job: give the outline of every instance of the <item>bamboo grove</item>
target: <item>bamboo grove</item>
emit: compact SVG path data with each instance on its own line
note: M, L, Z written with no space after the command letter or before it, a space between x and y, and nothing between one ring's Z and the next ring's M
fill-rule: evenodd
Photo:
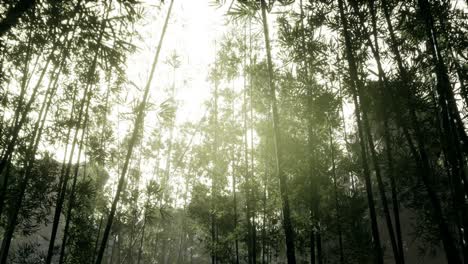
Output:
M468 2L464 0L193 0L194 4L223 12L221 32L217 32L212 50L202 56L214 59L201 71L208 85L201 87L209 96L201 101L199 117L183 111L182 95L193 85L188 74L196 70L177 50L166 43L168 37L185 33L174 25L183 18L179 9L192 0L140 1L134 0L3 0L0 7L0 264L79 263L158 263L163 264L206 263L290 263L401 263L468 263L468 141L466 119L468 107ZM145 44L151 47L137 70L142 83L136 84L131 76L133 55L143 52ZM197 38L208 38L209 32L199 31Z

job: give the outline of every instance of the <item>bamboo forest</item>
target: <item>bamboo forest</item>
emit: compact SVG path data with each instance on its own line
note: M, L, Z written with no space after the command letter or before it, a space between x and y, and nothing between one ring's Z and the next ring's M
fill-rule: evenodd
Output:
M468 0L0 0L0 264L349 264L468 264Z

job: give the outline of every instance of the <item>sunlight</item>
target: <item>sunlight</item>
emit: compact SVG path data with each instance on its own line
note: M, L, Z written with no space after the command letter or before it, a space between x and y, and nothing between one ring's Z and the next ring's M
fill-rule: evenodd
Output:
M169 23L170 29L165 39L164 45L160 55L161 59L157 67L150 94L152 103L158 104L170 98L170 91L173 84L175 89L174 94L177 105L177 111L175 125L178 126L187 122L196 122L207 114L203 103L210 98L211 86L207 79L207 74L215 59L215 41L224 30L223 17L224 9L216 9L209 5L209 1L201 0L192 1L177 1L174 6L172 18ZM157 41L164 16L159 15L146 17L146 22L139 30L146 33L142 34L142 39L138 42L139 51L130 57L128 65L128 77L131 82L136 83L139 87L143 87L146 81L146 76L151 64L151 59L154 55ZM153 174L152 168L143 168L143 176L144 180L140 182L141 187L145 186L146 182L152 179L161 180L163 176ZM166 62L171 54L176 54L179 59L181 67L174 69ZM182 186L183 177L174 171L176 175L171 175L169 186ZM156 114L148 114L146 123L151 126L158 121L151 117ZM119 128L119 136L125 136L128 126L124 125ZM176 206L181 206L183 201L176 193ZM163 136L168 136L169 131L162 131ZM160 165L164 168L166 163L164 159ZM176 139L178 133L176 128L174 136ZM135 93L136 98L139 99L139 94ZM114 184L109 181L109 185Z
M209 5L209 1L201 0L193 0L189 1L177 1L174 6L173 15L170 21L170 27L161 54L161 61L158 66L155 80L153 81L151 95L153 101L161 101L167 97L162 90L172 85L172 68L164 62L172 52L176 52L182 62L181 68L177 69L175 74L176 100L180 102L176 122L180 124L187 121L196 121L204 115L203 102L208 99L210 92L210 85L207 80L208 69L213 63L215 55L214 45L215 41L223 32L223 9L216 9ZM128 64L128 79L142 87L146 81L146 76L150 66L161 27L163 16L159 15L157 19L148 16L146 25L142 25L141 31L146 32L143 36L142 40L138 45L141 50L131 57Z

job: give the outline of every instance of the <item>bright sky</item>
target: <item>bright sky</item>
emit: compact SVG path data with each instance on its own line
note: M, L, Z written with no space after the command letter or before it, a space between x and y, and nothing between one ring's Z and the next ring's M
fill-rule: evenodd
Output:
M175 0L166 34L150 91L150 103L158 105L169 98L169 90L174 78L173 68L165 62L174 52L179 56L180 66L175 73L175 85L176 89L175 96L178 106L176 120L175 137L177 137L177 126L188 121L197 122L205 113L204 102L209 99L212 86L207 79L209 70L214 63L215 53L215 41L220 39L226 30L224 15L227 8L218 8L211 6L209 0ZM145 5L147 12L144 23L136 28L142 38L132 41L140 49L129 58L127 65L127 78L139 87L140 91L135 88L130 87L133 93L129 95L129 99L133 98L140 101L143 89L147 81L148 75L161 33L163 24L166 16L170 0L166 2L159 11L155 6ZM157 180L163 175L153 175L154 164L146 164L142 166L143 180L142 184L152 178ZM119 122L118 136L121 140L133 127L133 122ZM171 175L171 188L177 188L176 192L181 192L184 185L182 175ZM157 127L158 122L154 113L150 112L145 116L145 127ZM118 177L117 171L109 171L111 178L107 185L115 187L115 182ZM161 157L160 167L164 168L166 157ZM127 107L123 106L118 111L128 111ZM170 131L162 131L166 136ZM149 137L148 130L144 137Z
M217 9L211 5L209 0L175 0L173 9L162 48L159 61L152 84L151 93L152 102L159 103L167 99L167 94L163 91L172 85L172 68L164 62L174 51L178 54L182 65L176 72L176 99L179 104L177 123L181 123L185 121L196 121L204 115L203 103L210 95L210 85L207 81L208 70L214 61L215 49L215 40L221 37L224 31L224 9ZM139 31L142 37L142 42L136 43L141 50L131 57L128 64L128 78L140 87L144 87L161 32L169 4L168 0L161 11L148 7L154 14L148 14L147 23Z

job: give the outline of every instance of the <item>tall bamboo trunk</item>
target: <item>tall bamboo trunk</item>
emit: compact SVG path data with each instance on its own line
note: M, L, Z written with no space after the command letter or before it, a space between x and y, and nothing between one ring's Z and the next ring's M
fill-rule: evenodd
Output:
M263 193L263 197L262 202L263 206L262 233L262 264L266 264L267 258L267 254L266 249L267 251L267 244L266 246L267 240L266 233L267 213L267 203L266 205L267 199L267 186L268 172L268 168L266 154L265 152L265 173L264 180Z
M92 259L92 263L94 263L98 247L98 245L100 237L102 226L103 221L104 217L102 215L99 222L98 230L96 235L96 239L94 247ZM113 243L112 250L113 251L114 245ZM113 252L111 252L111 256L113 253ZM115 241L114 242L115 244Z
M448 70L438 41L437 31L434 25L434 19L432 13L431 6L428 0L417 0L420 13L424 21L424 25L426 33L428 48L431 55L435 73L437 77L437 82L436 86L438 95L440 99L439 106L443 115L443 124L445 131L456 144L453 146L454 155L463 155L459 152L468 152L468 139L463 121L461 119L459 111L457 107L453 91L448 74ZM459 167L464 165L457 165L456 161L450 161L455 163L451 166ZM462 145L463 145L463 149L457 149ZM468 191L467 186L465 186L465 191Z
M420 174L424 185L428 194L430 202L433 208L432 212L439 228L441 239L443 243L448 263L460 263L457 251L451 234L450 234L448 226L443 214L439 198L430 179L432 173L430 163L422 133L418 124L420 123L416 114L414 98L411 89L411 84L412 82L408 72L405 68L391 19L391 15L387 0L381 0L384 15L389 32L391 42L390 43L390 47L397 63L399 73L401 77L404 88L403 92L408 106L410 120L409 124L410 124L415 133L415 139L418 146L415 146L407 130L407 124L399 118L402 115L397 115L397 120L404 129L405 137L408 142L410 149L418 167L422 173Z
M0 162L0 174L3 172L7 164L7 162L15 150L17 143L19 137L20 131L23 127L31 110L32 104L35 102L37 94L42 83L44 77L47 71L51 61L53 53L55 52L58 42L54 43L54 44L50 53L46 60L44 67L43 67L38 80L32 91L31 95L29 99L24 106L24 109L22 109L21 98L20 100L20 104L17 109L18 113L14 113L17 117L17 121L14 122L12 130L12 137L9 141L7 146L3 152L2 160ZM25 86L23 86L22 91L25 91ZM28 72L25 72L26 77Z
M396 263L401 263L400 251L395 234L389 209L388 202L378 159L375 149L373 137L371 131L366 109L363 109L362 112L364 128L366 133L376 176L378 185L379 192L381 199L387 227L391 243L394 258ZM381 101L384 102L383 92L388 88L384 85L382 77L383 71L381 67L379 51L378 48L377 35L376 28L374 31L375 21L375 13L372 11L372 20L373 30L376 40L373 46L369 33L365 30L364 34L367 41L367 45L371 48L378 66L379 74L378 82L380 90L379 94L383 97ZM365 20L355 0L350 0L351 5L359 18L361 26L365 24ZM385 140L387 151L390 143L391 142ZM384 123L388 123L387 119L387 115L384 114ZM385 138L388 138L388 131L384 129Z
M8 100L9 98L10 88L10 84L11 80L8 80L6 84L6 87L1 96L2 98L0 105L7 105ZM3 140L4 136L5 138L5 134L4 132L6 120L5 119L5 113L4 111L1 115L0 122L0 140ZM3 61L3 56L2 59L0 61L0 72L1 74L4 70L3 69L4 62ZM0 195L2 190L3 189L0 189ZM0 152L0 158L2 155L1 154ZM1 212L0 214L1 216Z
M400 255L396 240L391 217L385 188L381 173L379 162L375 148L374 141L371 130L366 109L361 109L365 133L367 134L367 139L376 176L380 196L386 221L387 229L390 239L394 258L396 263L400 263ZM362 99L361 94L358 99Z
M101 135L100 144L102 149L105 149L106 145L105 140L105 127L107 122L109 106L110 88L110 77L111 79L110 75L107 80L108 87L107 87L105 103L103 118L103 121L101 129ZM101 215L97 234L93 252L92 263L96 262L95 261L96 256L98 248L100 237L102 229L103 219L104 221L104 215ZM103 158L102 163L99 162L100 166L104 166L104 160ZM112 250L113 251L114 249L114 245L113 243ZM95 199L95 203L96 205L96 201ZM111 256L113 253L112 251Z
M307 91L307 111L308 115L307 120L307 140L309 156L309 166L308 170L309 176L309 187L311 191L310 206L311 215L310 220L310 240L311 246L310 251L311 263L315 263L315 257L316 259L315 251L316 249L318 263L322 264L321 241L320 229L319 224L320 220L319 213L319 206L320 204L318 190L319 190L317 174L314 168L315 156L315 152L313 138L314 140L313 118L312 120L313 112L313 94L310 76L309 75L309 63L308 52L306 48L305 37L305 29L303 20L304 16L303 5L302 0L300 2L300 18L302 34L301 32L302 51L304 55L304 60L305 84ZM317 241L312 241L313 239Z
M447 158L452 179L454 183L455 196L454 199L461 219L459 228L462 235L460 243L465 262L468 262L468 232L465 231L468 227L468 208L465 197L468 195L468 182L465 174L466 164L466 155L468 148L468 142L464 124L460 116L456 103L448 74L448 70L445 64L441 49L438 42L437 31L434 25L434 21L430 4L427 0L418 0L418 4L419 10L424 22L427 40L436 76L436 87L441 118L443 137L446 141L442 143L447 147Z
M175 123L175 116L173 116L170 121L169 132L169 138L167 154L166 158L165 171L164 177L163 188L167 188L169 186L168 182L170 181L171 174L170 176L171 165L172 149L173 147ZM175 103L175 66L173 69L173 77L170 97L173 101L174 105ZM169 197L167 197L169 194L166 189L165 197L169 200Z
M9 179L11 164L11 156L7 161L7 163L5 171L3 175L2 184L2 186L0 192L0 216L2 215L6 196L8 191Z
M452 42L450 39L450 30L451 26L450 21L446 21L444 16L444 12L438 12L434 15L436 15L441 26L441 30L440 34L443 34L443 37L447 39L446 43L446 47L447 53L449 53L452 59L452 62L459 81L460 87L460 95L463 99L466 107L468 107L468 88L466 87L466 83L467 77L455 53L453 47Z
M29 63L31 59L32 41L31 32L29 33L28 44L26 50L26 54L24 64L23 73L20 84L20 93L18 103L10 130L15 129L15 125L17 125L17 121L22 111L21 111L23 103L27 85L26 84L28 78L29 68ZM0 216L2 216L5 199L6 193L8 190L8 184L10 175L9 171L11 164L11 154L7 152L8 147L3 149L0 156L2 158L0 162L0 176L4 171L2 185L0 191ZM2 126L5 124L3 124L4 114L2 116ZM5 101L7 98L7 92L4 97ZM9 138L9 135L5 138L6 142Z
M249 74L249 103L250 121L249 119L250 125L250 173L249 177L251 182L250 185L250 192L254 192L252 189L254 184L253 180L255 179L255 175L254 168L255 170L254 157L254 125L253 102L253 90L254 78L252 74ZM257 247L257 231L255 219L256 215L256 202L252 199L251 207L252 213L252 246L253 264L257 264L257 254L258 256ZM252 46L252 23L250 19L249 21L249 65L252 66L254 62L253 63Z
M269 84L273 126L273 132L275 152L276 162L276 173L279 178L280 184L280 195L282 202L283 225L286 241L286 252L288 264L295 264L296 262L294 240L294 231L291 220L288 189L287 182L287 177L283 170L283 162L281 140L280 131L279 116L277 106L276 92L270 42L269 30L268 26L265 0L261 0L261 7L263 27L267 57L268 73Z
M25 169L17 191L17 197L10 213L8 217L8 221L5 230L4 236L2 242L0 256L0 263L3 264L7 262L11 242L17 224L17 220L24 198L34 165L38 146L41 139L44 123L42 119L45 118L44 109L49 109L51 101L46 98L52 91L52 79L48 86L44 100L41 108L40 115L35 123L30 143L26 154ZM32 104L35 99L37 92L51 60L53 53L57 47L57 43L55 43L51 53L50 53L43 69L31 96L19 121L15 128L15 133L12 140L6 151L4 158L6 157L8 162L15 146L14 142L18 139L18 133L24 123ZM56 67L53 72L57 71ZM6 174L4 177L8 177Z
M316 239L316 232L315 232L313 227L311 227L311 229L309 232L309 236L310 246L309 244L310 250L310 264L315 264L316 262L316 255L315 251ZM313 219L313 214L311 209L310 214L310 218Z
M46 107L44 116L41 123L41 127L40 129L42 130L45 124L47 114L52 102L52 99L55 95L58 88L58 83L60 76L61 73L65 65L66 61L66 55L64 54L61 62L59 66L58 67L58 71L53 79L52 89L50 93L49 102ZM67 53L65 52L70 49L71 43L71 39L70 39L66 42L68 42L65 46L63 53ZM75 99L76 91L73 91L72 108L73 110L75 103ZM65 166L65 159L66 159L68 144L65 151L63 166L64 164ZM70 127L68 130L67 137L67 142L68 142L71 131ZM75 33L76 27L73 30L72 36L71 38L73 38L73 34ZM41 112L38 116L42 116L42 110L41 108ZM72 120L73 112L72 110L71 116L71 120ZM62 169L64 168L62 165Z
M379 264L383 264L383 255L381 246L374 201L372 189L372 185L367 157L363 127L361 119L360 106L358 99L358 90L360 90L362 85L358 76L357 67L352 46L352 42L348 26L348 22L345 16L343 0L338 0L340 18L343 30L343 34L345 41L345 48L349 69L351 79L350 84L355 110L356 121L358 126L358 133L361 152L361 159L362 159L367 197L370 215L372 232L373 238L375 262Z
M247 234L247 260L248 264L253 264L254 260L253 249L253 233L252 214L251 183L252 179L249 170L250 169L249 162L248 139L248 128L247 121L248 117L247 102L247 74L246 70L247 64L247 55L244 51L243 58L244 73L243 80L244 81L243 94L242 110L243 118L243 132L244 162L245 164L244 173L246 189L245 193L246 201L246 212ZM247 30L245 26L244 31L244 45L247 46Z
M26 48L26 53L24 61L24 66L22 72L22 76L20 82L20 93L18 97L18 101L17 106L15 110L14 117L9 129L11 131L15 130L19 119L22 112L23 105L24 103L26 90L28 86L28 78L30 70L29 69L32 58L32 44L33 40L32 35L32 29L29 29L28 36L28 42ZM6 162L9 158L7 151L8 148L4 148L1 153L0 170L0 174L2 173L6 165L5 161ZM13 134L7 135L6 140L9 140L9 137L14 135ZM37 65L37 60L36 63Z
M76 197L76 188L80 163L81 155L85 142L84 136L85 136L87 130L89 117L89 107L91 99L90 93L86 101L85 119L84 122L80 141L79 146L77 162L75 165L73 180L69 195L68 206L66 214L66 220L65 224L60 252L59 259L59 264L63 264L65 260L65 250L67 241L69 234L69 229L72 218L72 212L74 205Z
M69 158L68 163L66 169L64 173L63 182L61 186L59 186L60 190L59 191L55 209L53 222L46 261L46 264L51 264L54 252L53 251L60 218L62 211L69 179L70 176L74 152L78 139L79 128L79 124L82 122L85 103L87 100L91 84L88 83L83 93L82 102L79 110L78 117L77 126L74 135ZM97 52L96 54L91 68L93 73L94 71L96 64L97 56ZM90 73L89 77L92 73Z
M47 115L50 107L52 103L52 99L55 95L58 88L58 82L62 71L66 61L66 57L64 54L64 57L61 62L58 68L58 71L55 76L53 80L52 89L51 93L50 91L49 101L46 107L44 112L45 112L42 119L40 127L40 131L42 131L44 127ZM73 93L72 106L72 110L73 108L75 103L75 99L76 91L74 91ZM65 48L64 52L70 48L71 42L72 41L68 41L68 43ZM67 138L67 143L69 138L71 130L69 128ZM37 143L40 139L38 134ZM42 116L42 110L41 108L41 112L39 116ZM65 153L64 158L65 160L66 154L66 153Z
M180 239L179 249L177 259L177 264L185 263L185 259L187 248L187 232L186 228L187 224L186 222L187 212L187 203L188 185L188 181L186 178L184 179L185 183L184 201L182 218L181 222ZM191 170L190 168L187 174L189 175L191 174Z
M250 73L249 80L250 84L249 85L249 95L250 129L250 173L251 185L250 183L251 192L253 192L252 188L254 184L253 180L255 179L254 166L255 168L254 161L254 136L253 132L254 128L253 103L253 77ZM257 237L255 217L256 213L256 205L254 200L252 199L251 209L252 211L252 246L253 264L257 264ZM252 32L250 26L249 39L250 45L249 49L250 53L249 58L249 64L252 65Z
M84 109L85 104L89 104L90 97L91 82L92 76L96 70L99 53L99 48L95 53L89 70L87 73L87 82L83 93L82 102L78 114L78 120L72 143L67 166L65 168L62 172L59 181L59 187L58 196L55 208L50 240L45 264L51 264L54 253L54 246L62 212L71 171L75 148L78 140L79 126L82 122ZM100 32L97 41L98 45L102 41L105 25L105 20L101 24ZM105 17L107 18L109 14L109 8L107 8ZM72 109L71 117L73 117L73 111ZM83 129L82 138L85 133ZM68 145L68 138L67 143Z
M404 264L405 262L403 243L401 227L398 197L394 173L393 158L390 131L388 122L389 120L389 109L383 109L384 129L384 138L385 148L388 170L388 177L390 181L392 202L395 225L395 229L399 256L399 263ZM392 98L390 89L386 80L385 74L382 67L380 57L380 51L378 42L377 25L377 21L375 5L375 0L369 0L369 4L372 22L372 33L374 37L374 56L378 66L379 76L379 81L381 88L380 96L382 105L384 104L386 98ZM400 113L395 113L399 116L400 116ZM394 101L391 105L395 105Z
M138 218L139 212L138 214L137 204L139 196L139 187L140 179L139 175L136 179L132 179L132 196L131 203L136 207L132 211L130 234L130 242L125 256L123 260L124 263L128 257L129 263L132 264L134 263L134 248L138 240L138 233L137 226ZM142 141L140 141L139 148L140 152L139 153L138 164L134 166L141 172L142 148Z
M338 87L339 91L338 91L340 99L340 107L342 128L345 147L348 153L348 159L350 156L349 145L347 133L346 120L344 107L343 92L341 77L339 78L338 79ZM351 185L351 189L352 195L353 197L356 193L356 188L354 180L354 176L348 172L349 182ZM341 60L339 54L337 54L337 61L340 66L342 65Z
M336 218L336 222L338 234L339 249L340 255L340 264L344 264L345 262L343 244L342 232L341 219L338 192L338 187L336 171L335 152L334 153L333 131L331 125L329 125L330 149L331 158L332 170L333 183L334 197L335 202Z
M153 62L142 100L139 106L137 116L134 125L133 131L130 139L126 157L119 180L115 196L113 200L111 208L104 232L101 245L96 260L96 264L101 264L108 239L117 207L120 197L125 181L126 174L128 169L129 162L133 153L133 149L142 126L144 121L146 103L149 95L150 86L153 78L156 67L169 20L174 1L175 0L171 0L166 19L165 20L158 46Z
M142 254L143 250L143 247L145 235L147 220L146 221L147 216L147 213L145 208L145 211L143 219L143 227L140 242L139 247L137 260L137 264L140 264ZM146 207L147 209L149 205L148 201L147 200Z
M234 229L236 233L235 242L235 264L239 264L239 242L237 236L238 215L237 208L237 193L236 189L237 181L236 176L235 165L236 164L232 163L232 174L233 188L232 193L233 191L233 198L234 218Z
M218 183L219 169L218 154L218 124L218 78L219 77L215 76L214 93L214 115L213 117L214 127L213 152L213 161L214 165L213 167L213 171L211 175L211 207L212 211L210 216L211 218L211 226L212 258L212 262L218 263L217 250L218 250L217 246L218 244L217 219L215 213L216 209L216 203ZM217 66L215 58L215 69Z
M55 209L50 241L49 242L49 246L46 261L47 264L51 263L53 255L53 249L54 245L59 222L66 190L66 188L71 168L71 164L76 143L78 132L78 126L75 132L73 141L69 160L67 165L65 168L65 161L67 153L65 153L60 175L59 181L59 185L58 198ZM78 120L78 124L80 124L82 119L82 115L84 104L87 94L89 87L89 83L85 89L83 96L83 102L80 108ZM64 52L65 52L71 47L73 37L76 31L78 24L75 24L70 39L68 39ZM73 120L73 109L75 102L75 98L76 92L73 92L73 105L72 110L70 116L70 121ZM67 137L66 148L65 152L69 151L68 150L68 141L70 136L71 130L71 126L68 130ZM91 68L95 68L97 57L97 53L96 53L93 64ZM66 57L65 55L61 63L63 64L59 67L63 67L66 61ZM55 81L56 83L58 80L58 76ZM80 15L78 19L82 18L80 13Z

